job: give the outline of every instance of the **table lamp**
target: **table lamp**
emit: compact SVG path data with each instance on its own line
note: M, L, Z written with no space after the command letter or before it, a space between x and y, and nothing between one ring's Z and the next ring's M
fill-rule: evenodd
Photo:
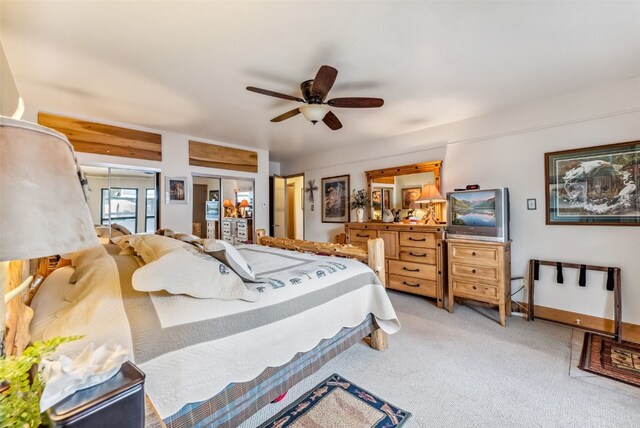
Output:
M414 202L417 203L427 203L427 214L425 214L426 220L427 220L426 225L437 225L435 217L435 209L434 202L445 202L445 200L442 196L437 187L431 183L423 185L421 194L419 196Z
M28 122L0 117L0 283L4 298L0 298L0 334L4 338L7 316L7 303L13 298L21 294L31 282L31 277L16 287L22 276L22 260L73 252L99 244L82 187L83 178L76 160L73 148L65 136L53 130Z
M239 205L240 209L240 213L242 218L245 218L246 212L246 208L249 207L249 201L245 199L243 199L240 203Z

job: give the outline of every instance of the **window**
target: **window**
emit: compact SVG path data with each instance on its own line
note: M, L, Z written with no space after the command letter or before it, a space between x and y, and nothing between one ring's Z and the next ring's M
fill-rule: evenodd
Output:
M138 189L130 188L102 188L101 201L101 225L108 225L116 223L125 227L133 233L137 232L137 215Z
M157 205L156 200L156 188L147 188L145 198L145 232L155 232L156 228L156 209Z

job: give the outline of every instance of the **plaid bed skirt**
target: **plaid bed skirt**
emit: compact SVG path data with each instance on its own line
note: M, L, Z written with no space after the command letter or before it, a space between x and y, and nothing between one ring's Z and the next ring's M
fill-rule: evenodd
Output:
M328 361L365 337L377 328L372 315L358 326L350 329L344 328L334 337L324 340L309 352L296 354L294 358L285 365L273 368L269 367L256 378L247 382L230 384L222 391L210 399L197 403L191 403L183 407L180 411L163 420L168 428L206 427L236 427L266 405L290 389L297 383L317 371Z

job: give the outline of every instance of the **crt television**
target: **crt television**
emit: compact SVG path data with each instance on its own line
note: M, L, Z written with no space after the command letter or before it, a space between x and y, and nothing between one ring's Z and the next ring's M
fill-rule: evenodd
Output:
M509 242L509 194L507 188L496 188L498 189L461 191L447 193L448 210L447 233L448 238L459 238L501 242Z

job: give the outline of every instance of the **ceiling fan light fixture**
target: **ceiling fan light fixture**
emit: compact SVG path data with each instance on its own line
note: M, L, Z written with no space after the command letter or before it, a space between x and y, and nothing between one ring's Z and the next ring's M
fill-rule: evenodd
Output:
M310 121L314 124L323 119L328 112L328 108L321 104L308 104L300 107L299 109L306 119Z

